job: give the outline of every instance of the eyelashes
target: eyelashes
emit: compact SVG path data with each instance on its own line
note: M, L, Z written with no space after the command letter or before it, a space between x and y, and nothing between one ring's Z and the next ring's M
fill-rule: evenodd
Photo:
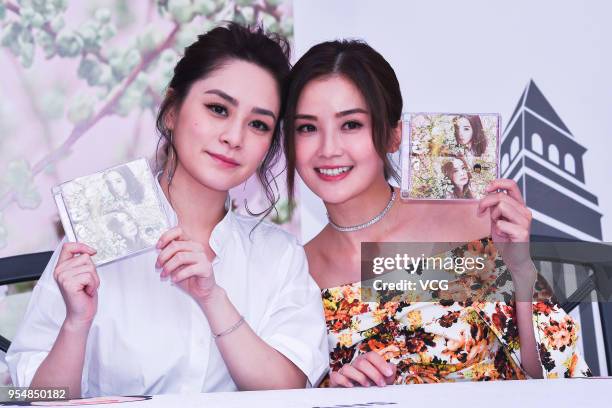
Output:
M260 131L265 132L269 131L270 129L270 127L265 123L259 120L257 120L250 122L250 126Z
M297 129L296 129L298 133L310 133L316 131L316 127L314 125L310 124L305 124L297 127Z
M222 105L218 104L206 104L205 106L212 112L217 115L227 117L228 113L227 108Z
M211 103L205 105L207 109L217 116L224 117L224 118L229 116L229 112L227 108L220 104L215 103ZM259 120L254 120L249 122L249 126L257 131L262 132L269 132L272 127L263 121Z
M359 129L364 126L359 122L357 121L347 121L347 122L343 124L342 129L345 130L355 130Z
M361 122L352 120L346 122L342 124L341 129L348 131L357 130L365 126ZM316 126L309 124L302 124L295 129L299 133L311 133L317 130Z

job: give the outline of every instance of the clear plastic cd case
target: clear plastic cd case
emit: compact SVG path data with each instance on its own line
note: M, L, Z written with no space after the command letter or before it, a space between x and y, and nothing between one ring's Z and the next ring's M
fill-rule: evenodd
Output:
M52 190L66 236L69 242L81 242L95 249L97 253L92 258L94 264L98 266L133 255L154 247L162 233L170 227L169 218L160 195L164 193L159 189L146 159L142 158L95 173L71 180L54 187Z
M486 187L490 182L499 177L499 148L500 114L434 113L407 113L403 115L402 141L400 153L401 171L401 197L405 200L418 199L423 200L459 200L480 199L486 195Z

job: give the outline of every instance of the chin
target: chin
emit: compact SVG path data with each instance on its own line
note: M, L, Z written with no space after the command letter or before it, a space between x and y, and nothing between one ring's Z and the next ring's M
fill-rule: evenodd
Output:
M244 182L249 177L244 177L240 174L236 172L218 171L209 167L198 171L196 178L200 184L210 189L217 191L224 191L226 192Z
M232 183L228 177L214 177L213 175L207 174L208 175L203 175L197 178L198 183L204 187L211 190L222 192L226 192L238 184Z
M320 185L314 185L312 189L309 185L309 187L320 199L326 203L333 204L340 204L349 200L358 194L358 193L348 186L344 188L342 186L334 185L321 185L318 183L316 183Z

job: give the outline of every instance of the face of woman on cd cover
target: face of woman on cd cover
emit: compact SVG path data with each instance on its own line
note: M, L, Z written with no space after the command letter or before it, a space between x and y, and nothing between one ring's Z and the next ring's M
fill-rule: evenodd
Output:
M112 232L122 237L130 248L133 246L137 246L140 239L140 230L135 220L129 215L123 212L113 212L107 219L107 228Z
M128 214L122 213L117 214L117 219L121 225L120 232L123 237L133 240L137 237L139 231L137 225L134 220L130 219L132 218L127 215Z
M326 203L341 203L363 192L379 177L384 178L383 164L376 151L372 137L372 120L362 93L350 80L343 76L335 75L312 80L304 88L297 103L295 127L296 170L309 188Z
M201 184L218 191L226 191L242 183L254 173L266 154L271 142L280 107L279 89L273 76L267 71L255 64L239 60L230 60L206 77L194 82L180 107L171 111L168 117L168 126L173 132L174 144L178 154L179 162L175 174L183 171Z
M466 145L470 143L472 139L473 135L473 130L470 121L464 117L460 117L457 121L457 142L460 144Z
M463 162L459 160L453 160L453 169L451 175L451 180L454 186L459 188L463 188L468 182L468 175L467 170Z
M111 191L115 197L120 198L128 198L129 194L128 193L127 183L123 176L119 172L115 171L107 171L104 175L106 181Z

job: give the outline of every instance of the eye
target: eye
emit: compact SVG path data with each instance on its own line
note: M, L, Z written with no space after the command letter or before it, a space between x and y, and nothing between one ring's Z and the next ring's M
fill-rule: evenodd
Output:
M342 129L345 130L355 130L361 128L363 125L360 123L356 121L347 121L347 122L343 124Z
M217 104L207 104L206 107L215 114L217 115L224 116L228 116L228 112L226 108L224 106Z
M258 130L264 132L266 132L270 130L270 128L267 124L262 121L258 120L251 121L249 125Z
M297 127L297 132L300 133L309 133L314 132L316 131L316 127L314 125L310 124L304 124Z

